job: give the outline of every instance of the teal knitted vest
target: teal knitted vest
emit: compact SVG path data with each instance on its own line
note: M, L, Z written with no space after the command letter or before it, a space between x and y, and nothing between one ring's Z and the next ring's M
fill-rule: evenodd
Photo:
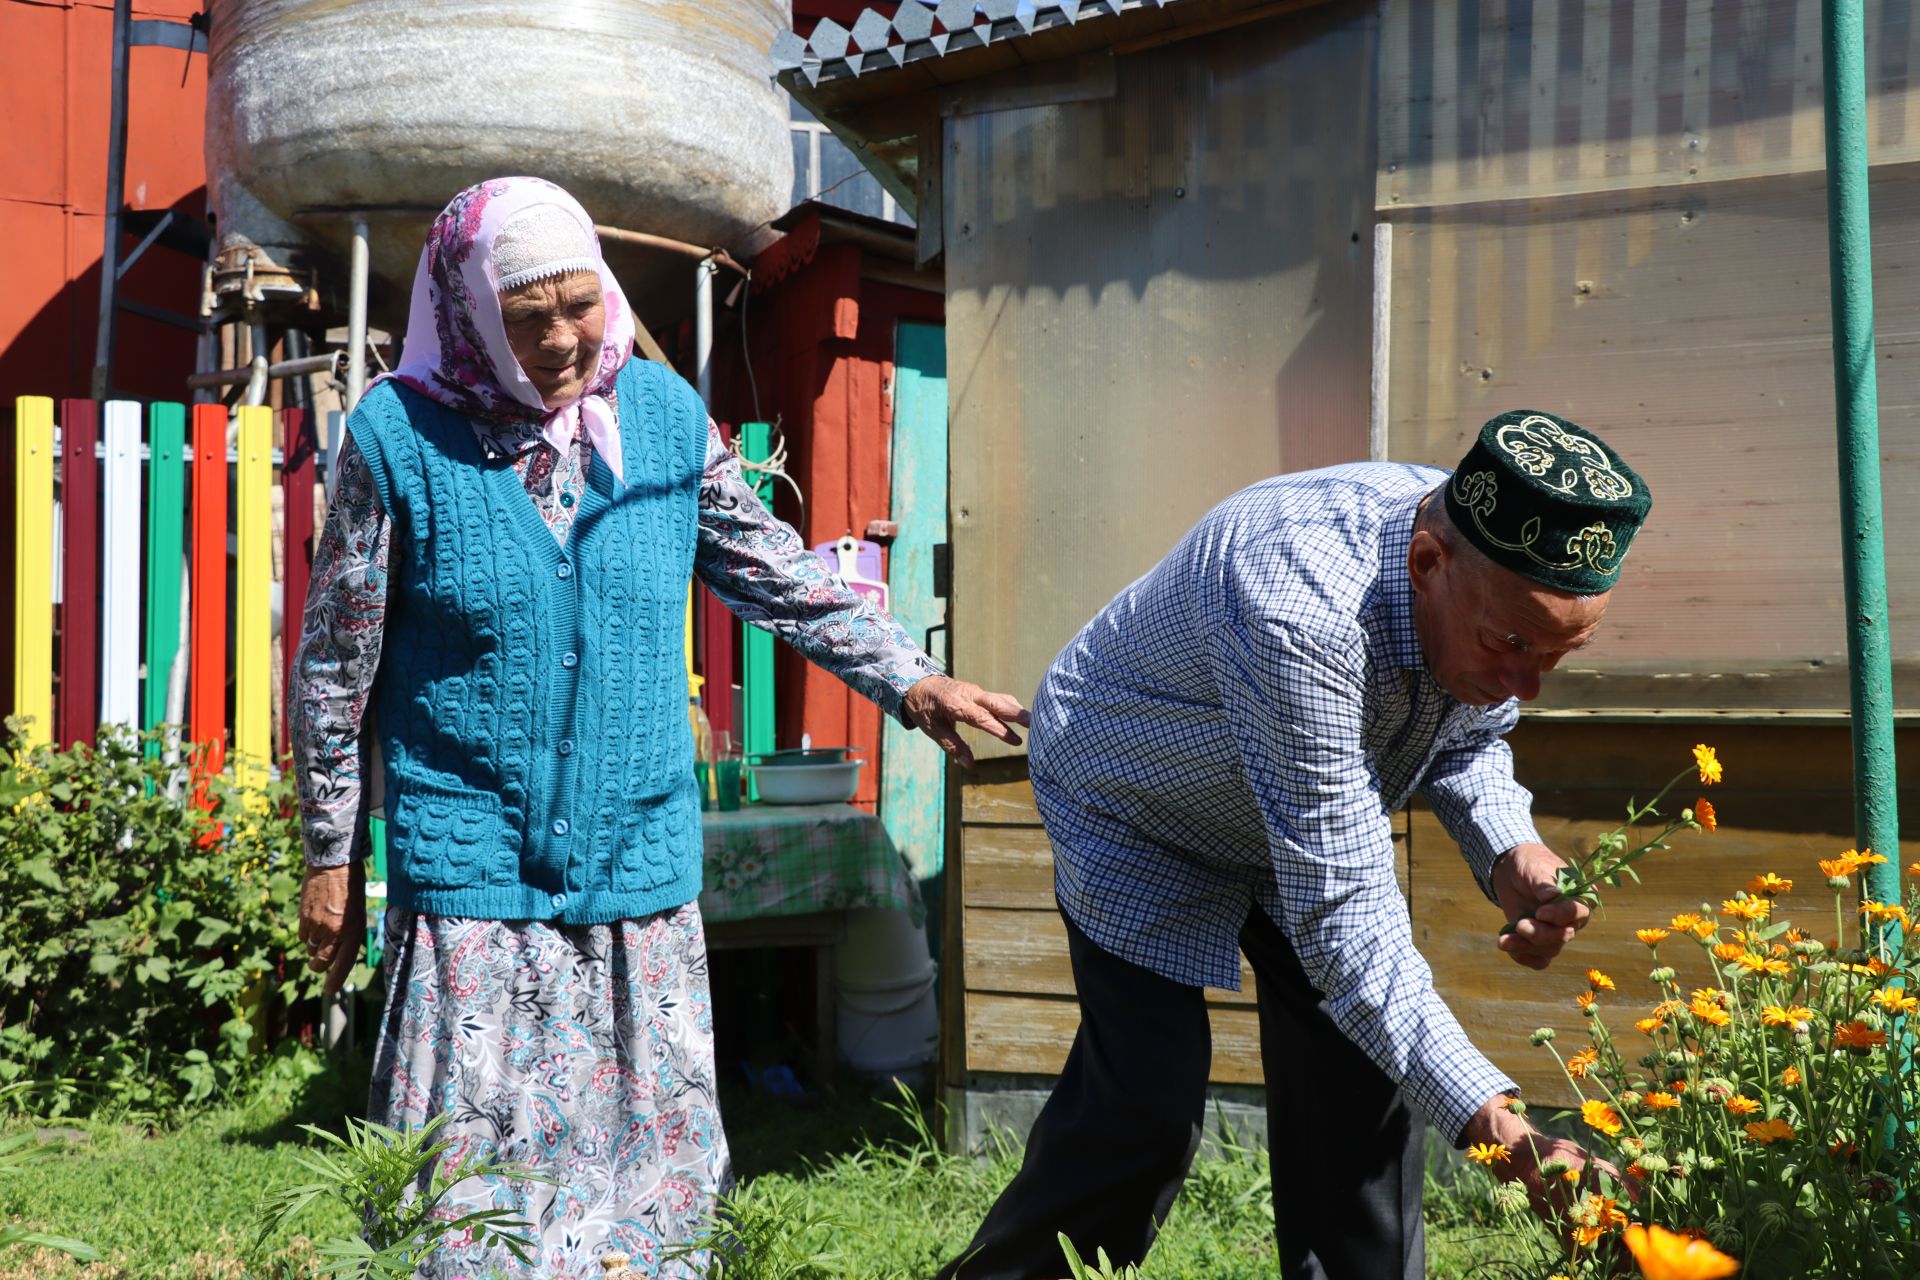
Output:
M694 391L667 368L635 358L617 383L625 485L595 455L567 545L558 544L508 460L488 461L464 417L390 380L373 388L355 410L350 426L393 527L392 588L373 700L385 762L389 903L397 909L466 917L600 923L646 915L693 900L701 888L701 842L684 669L685 609L695 552L698 493L706 447L706 415Z

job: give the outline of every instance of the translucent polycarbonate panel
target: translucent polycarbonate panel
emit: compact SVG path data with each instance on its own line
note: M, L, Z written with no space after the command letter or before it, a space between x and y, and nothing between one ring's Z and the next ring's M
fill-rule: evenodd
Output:
M967 678L1028 697L1057 650L1121 588L1151 566L1220 498L1263 477L1367 456L1373 244L1372 9L1273 19L1117 59L1114 98L950 118L944 148L956 669Z
M1653 515L1633 548L1598 639L1547 682L1542 706L1609 707L1843 708L1848 704L1824 190L1818 174L1638 193L1423 213L1395 222L1391 304L1390 456L1452 466L1481 422L1505 408L1536 407L1563 413L1601 432L1650 483ZM1920 183L1881 169L1872 185L1886 547L1900 704L1920 705L1920 561L1906 551L1920 542L1920 435L1914 411L1920 398Z
M1824 155L1820 0L1389 0L1384 21L1381 73L1379 207L1384 211L1652 187L1691 186L1823 169ZM1920 73L1920 23L1914 22L1914 0L1869 0L1865 7L1871 161L1881 166L1920 160L1920 98L1905 89Z

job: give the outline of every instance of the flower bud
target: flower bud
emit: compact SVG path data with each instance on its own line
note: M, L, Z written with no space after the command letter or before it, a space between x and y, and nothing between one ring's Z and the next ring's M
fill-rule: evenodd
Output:
M1660 1065L1664 1060L1664 1056L1656 1051L1641 1056L1638 1060L1638 1065L1645 1068L1652 1069Z
M1667 1172L1672 1167L1667 1157L1654 1153L1644 1153L1639 1157L1637 1162L1646 1173L1657 1174Z
M1529 1038L1530 1044L1536 1047L1542 1046L1556 1039L1557 1031L1551 1027L1540 1027L1533 1031Z
M1527 1107L1524 1101L1516 1097L1509 1100L1505 1108L1510 1113L1516 1115L1526 1115Z
M1568 1161L1558 1157L1552 1157L1541 1163L1540 1172L1543 1178L1549 1180L1560 1177L1570 1170L1572 1166Z
M1629 1110L1637 1108L1643 1100L1643 1095L1639 1092L1632 1090L1627 1090L1620 1093L1620 1102L1622 1107Z
M1828 887L1833 890L1844 892L1852 887L1851 880L1848 876L1833 876L1827 880Z
M1589 1005L1582 1008L1582 1015L1589 1019L1596 1019L1599 1015L1599 1010L1597 1005Z
M1498 1183L1493 1190L1493 1199L1499 1209L1507 1213L1514 1213L1527 1209L1528 1197L1524 1186L1517 1182Z
M1676 970L1670 966L1662 966L1651 971L1648 976L1651 981L1657 984L1664 985L1672 982L1676 976Z

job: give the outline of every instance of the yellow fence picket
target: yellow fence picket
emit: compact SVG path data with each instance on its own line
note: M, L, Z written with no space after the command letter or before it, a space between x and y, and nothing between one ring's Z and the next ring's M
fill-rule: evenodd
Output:
M262 405L238 409L236 497L237 558L234 627L235 644L234 779L249 791L263 782L271 757L271 593L273 581L271 496L272 410Z
M54 732L53 701L54 434L52 398L26 395L16 399L15 430L15 487L13 650L13 713L26 720L22 745L31 746L52 743Z

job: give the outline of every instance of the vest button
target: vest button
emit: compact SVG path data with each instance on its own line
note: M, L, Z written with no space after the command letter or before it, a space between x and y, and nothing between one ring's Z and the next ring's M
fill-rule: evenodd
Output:
M557 567L556 574L558 578L564 580L570 578L572 574L572 568L570 564L563 562Z
M552 827L554 835L564 837L570 832L570 823L565 818L554 820Z
M563 492L560 497L560 505L564 508L571 508L575 502L575 496L570 492Z
M557 910L562 909L566 906L568 900L566 894L562 893L557 893L552 895L551 902L552 907Z
M576 653L570 651L562 655L561 664L565 669L571 669L577 666L578 662L578 657Z
M560 755L565 756L570 755L574 749L574 743L572 739L561 739L557 745L557 748Z

